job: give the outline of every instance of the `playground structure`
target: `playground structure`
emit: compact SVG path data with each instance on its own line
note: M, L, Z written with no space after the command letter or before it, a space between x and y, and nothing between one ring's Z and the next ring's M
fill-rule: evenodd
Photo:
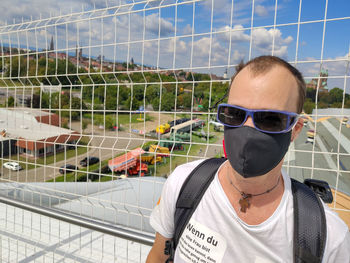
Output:
M158 145L150 145L149 150L150 154L151 153L155 152L157 156L164 157L168 157L170 156L170 152L168 148L167 147L163 147Z
M152 154L148 155L149 154L143 154L141 157L141 161L144 163L150 164L151 165L155 165L153 164L158 163L162 162L162 159L164 159L160 156L156 156Z
M141 155L145 153L145 151L144 150L140 148L136 148L136 149L108 161L108 166L110 170L118 174L125 174L126 176L137 175L143 176L148 173L148 165L142 162L141 159Z
M174 126L170 128L170 133L177 133L181 132L183 133L187 133L191 131L191 129L193 130L200 127L203 127L205 123L203 120L199 119L193 119Z
M156 127L156 133L160 134L164 134L169 132L171 127L170 128L170 124L166 123L167 124L163 124Z
M183 144L180 142L184 141L182 140L178 138L178 140L177 138L175 143L175 141L171 141L162 139L160 141L159 146L168 148L170 150L168 151L175 150L183 150Z

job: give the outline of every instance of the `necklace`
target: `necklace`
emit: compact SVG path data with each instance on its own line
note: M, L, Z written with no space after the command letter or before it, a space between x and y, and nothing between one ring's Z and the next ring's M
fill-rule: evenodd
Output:
M269 193L270 192L275 189L278 185L280 180L280 176L279 175L277 183L271 188L262 193L256 194L251 194L241 191L234 185L229 177L227 177L230 183L241 195L241 197L239 201L240 207L240 211L244 213L246 212L247 208L251 207L250 206L250 200L253 196L254 197Z

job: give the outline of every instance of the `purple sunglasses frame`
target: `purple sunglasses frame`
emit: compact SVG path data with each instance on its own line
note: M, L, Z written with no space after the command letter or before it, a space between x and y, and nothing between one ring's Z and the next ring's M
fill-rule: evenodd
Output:
M274 110L268 110L258 109L260 110L252 109L247 109L243 107L238 106L229 104L219 104L218 106L217 117L217 121L227 127L234 127L232 128L238 127L242 127L246 121L249 115L252 119L252 121L256 130L266 133L276 134L289 132L289 131L293 129L298 120L299 114L293 112ZM270 112L279 113L287 115L288 119L287 123L289 123L291 118L294 117L295 119L293 123L292 123L282 131L271 131L263 130L257 127L254 120L254 113L256 112ZM244 120L241 124L236 126L227 124L223 122L219 119L219 112L221 107L226 107L238 109L242 110L245 112L245 116Z

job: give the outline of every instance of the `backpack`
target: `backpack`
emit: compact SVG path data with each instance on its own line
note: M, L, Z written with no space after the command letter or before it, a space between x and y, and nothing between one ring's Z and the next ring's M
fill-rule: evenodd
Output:
M333 199L332 193L327 182L313 179L307 179L302 183L291 178L292 184L294 211L294 262L297 263L307 262L314 263L322 262L323 255L327 236L326 229L326 220L323 205L320 198L327 203L331 203ZM166 242L164 253L170 257L166 262L172 262L175 250L184 229L191 217L200 201L213 179L219 167L227 159L223 158L212 158L204 161L197 166L190 174L185 181L182 187L177 201L174 219L175 227L175 231L173 239Z

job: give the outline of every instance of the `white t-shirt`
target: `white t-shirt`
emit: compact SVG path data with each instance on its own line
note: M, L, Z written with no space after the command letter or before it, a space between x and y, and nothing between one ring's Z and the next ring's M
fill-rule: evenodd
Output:
M293 198L291 190L291 181L287 174L282 172L285 186L285 190L279 206L270 218L258 225L248 225L238 217L234 209L230 203L218 179L218 172L206 191L179 241L175 254L174 262L208 262L212 263L227 262L257 262L261 263L274 262L293 262ZM150 223L156 232L167 238L172 238L174 234L174 217L175 207L182 184L190 173L201 161L195 161L177 167L164 185L160 201L151 214ZM350 262L350 235L347 226L335 213L325 206L327 225L327 239L323 262Z

